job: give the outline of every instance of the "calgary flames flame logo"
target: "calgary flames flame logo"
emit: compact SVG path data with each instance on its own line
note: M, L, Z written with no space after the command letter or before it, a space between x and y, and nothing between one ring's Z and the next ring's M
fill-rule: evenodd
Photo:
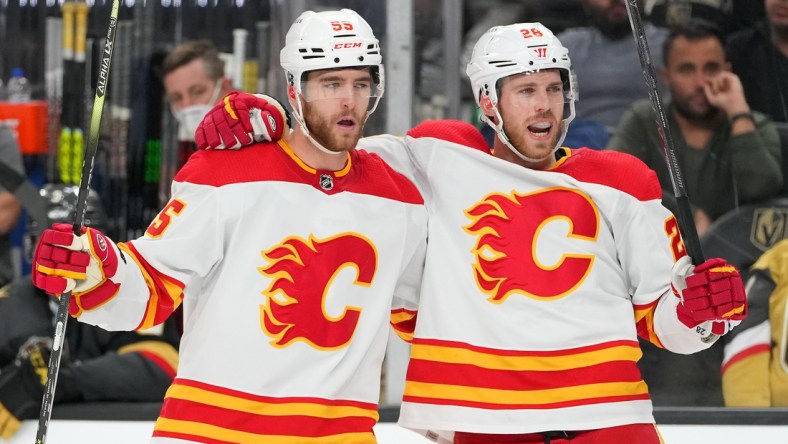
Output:
M308 240L295 237L286 240L262 254L269 264L258 269L262 274L272 278L272 282L263 293L266 297L266 305L261 306L261 324L265 333L274 339L271 343L278 347L286 347L294 341L301 340L318 349L337 349L345 346L353 336L361 311L358 307L346 306L344 312L338 317L329 316L325 309L326 296L336 275L347 266L356 269L355 285L367 286L371 285L377 266L377 253L370 241L357 234L344 233L318 242L312 235Z
M513 292L540 299L551 299L563 297L579 286L590 271L594 260L593 255L564 253L555 265L546 265L539 262L536 252L537 239L549 222L561 219L569 224L569 232L566 237L593 241L597 239L599 224L598 211L588 196L575 189L556 188L529 194L513 193L509 195L494 193L464 212L473 222L463 228L477 238L472 252L476 260L473 267L477 283L482 291L489 296L490 302L501 303ZM559 236L550 244L552 248L569 249Z

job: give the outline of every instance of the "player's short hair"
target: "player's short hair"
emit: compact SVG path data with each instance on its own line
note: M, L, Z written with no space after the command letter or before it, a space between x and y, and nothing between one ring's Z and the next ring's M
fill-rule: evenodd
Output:
M217 80L224 76L224 62L219 56L219 52L215 45L209 41L204 39L183 42L174 48L164 59L162 63L162 77L166 76L173 71L195 60L199 59L203 59L206 73L211 79Z

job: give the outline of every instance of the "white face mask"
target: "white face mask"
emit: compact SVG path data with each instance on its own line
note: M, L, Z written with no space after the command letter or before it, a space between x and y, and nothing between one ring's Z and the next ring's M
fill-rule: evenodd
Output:
M207 113L211 110L218 99L218 96L221 89L221 82L217 81L215 88L210 100L207 104L202 104L187 106L177 111L172 110L174 117L179 124L178 137L178 141L194 141L197 128Z

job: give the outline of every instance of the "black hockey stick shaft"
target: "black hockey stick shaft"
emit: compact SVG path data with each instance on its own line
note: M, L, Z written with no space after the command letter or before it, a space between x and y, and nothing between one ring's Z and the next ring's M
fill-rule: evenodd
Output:
M109 74L118 17L119 0L113 0L104 50L100 56L99 72L94 102L92 110L87 144L82 167L82 172L73 224L72 228L75 235L80 236L87 206L88 191L98 146L100 126L108 84ZM63 349L71 295L69 291L60 295L55 322L55 329L53 341L53 347L48 366L48 376L43 398L36 437L36 444L46 444L46 437L51 416L54 397Z
M638 6L638 0L626 0L626 6L627 12L637 46L640 63L648 88L651 104L657 118L657 124L666 161L678 207L677 214L679 225L686 250L694 264L698 265L705 260L700 244L682 172L677 157L675 147L660 96L648 45Z

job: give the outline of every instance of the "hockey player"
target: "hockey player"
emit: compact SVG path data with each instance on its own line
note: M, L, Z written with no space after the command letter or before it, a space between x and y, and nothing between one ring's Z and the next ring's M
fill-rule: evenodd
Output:
M180 334L174 319L146 331L108 332L100 328L70 319L66 331L65 351L62 359L55 399L56 403L100 402L161 402L174 376L178 361L177 348ZM41 374L46 375L51 347L51 337L57 304L41 290L33 286L29 276L24 276L0 289L0 437L8 441L20 425L20 420L38 417L45 387ZM51 222L66 223L73 222L78 186L49 184L42 187L41 194L47 203L47 213ZM100 229L105 218L99 196L91 190L87 204L86 225ZM39 221L28 225L29 245L34 245L36 236L49 224Z
M265 148L227 152L203 151L194 154L173 181L172 198L140 239L116 244L92 228L79 238L57 226L45 232L36 253L33 283L51 294L72 290L71 313L82 321L113 329L143 329L162 322L183 302L184 326L177 377L168 391L151 442L181 442L374 443L381 372L393 295L415 304L426 245L426 211L417 187L374 155L354 150L364 125L384 91L380 46L369 26L356 12L345 10L303 13L288 31L280 63L293 83L289 99L299 126L277 143L267 143ZM285 128L281 110L273 105L264 108L265 139L281 138ZM274 113L281 121L271 126Z
M782 240L767 251L753 264L747 285L747 289L750 312L748 318L726 339L722 373L722 382L725 405L733 407L788 407L788 293L786 289L788 282L788 240Z
M399 424L423 431L438 441L460 444L562 442L573 437L584 442L660 443L648 391L636 364L641 355L637 335L674 352L688 354L706 349L745 317L747 304L739 272L721 259L711 259L694 268L685 253L675 217L661 204L661 189L654 173L633 157L614 152L564 149L560 144L574 115L575 85L568 53L551 31L537 22L491 28L476 44L467 72L485 120L497 132L493 156L439 139L447 138L465 144L474 141L450 122L427 122L412 130L404 141L388 136L362 139L362 146L375 151L416 180L427 200L430 218L429 245ZM235 146L252 124L216 106L203 122L201 148ZM257 97L234 95L240 107L268 106ZM396 316L400 321L410 313L399 311Z

